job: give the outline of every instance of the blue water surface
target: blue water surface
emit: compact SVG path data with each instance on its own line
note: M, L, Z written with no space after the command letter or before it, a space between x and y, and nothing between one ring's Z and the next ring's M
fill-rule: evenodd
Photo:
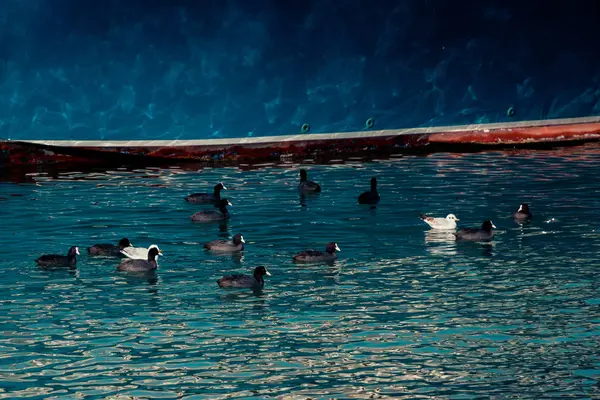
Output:
M592 398L600 396L598 347L600 300L598 278L600 183L596 175L600 146L590 145L562 150L447 154L332 165L303 164L324 192L301 200L296 191L299 165L267 165L257 168L186 169L177 167L29 175L27 183L0 183L1 227L0 244L0 397L5 398L202 398L511 398ZM84 249L94 243L115 242L126 235L137 247L158 244L164 253L155 276L134 276L114 271L119 259L88 257ZM451 234L432 232L418 217L420 211L438 216L455 213L463 226L477 226L490 217L498 228L492 243L455 243ZM225 183L232 216L228 223L194 224L188 216L205 207L187 204L182 198L189 193L208 190L219 180ZM226 274L250 272L256 265L266 265L271 273L262 292L219 289L215 280ZM71 244L81 247L76 271L44 271L33 262L41 253L66 253ZM295 265L291 255L307 248L323 249L328 241L338 241L341 251L335 264ZM210 240L230 237L240 231L248 242L242 256L208 254L201 245ZM377 175L382 201L376 209L357 205L356 198ZM521 226L509 217L522 201L530 204L535 219Z

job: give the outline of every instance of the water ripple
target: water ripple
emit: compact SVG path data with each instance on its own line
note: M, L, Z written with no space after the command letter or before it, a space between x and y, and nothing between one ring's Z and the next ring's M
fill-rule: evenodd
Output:
M308 165L309 175L323 186L322 194L300 198L295 191L298 165L269 166L259 169L145 169L28 175L29 184L0 184L4 225L0 249L0 398L230 398L425 398L592 398L600 396L598 344L600 315L598 272L600 184L595 175L597 148L589 146L553 151L471 154L436 154L426 157L409 157L366 164ZM98 242L116 242L125 235L138 247L158 243L165 254L155 275L133 275L114 272L119 260L81 255L76 271L40 271L32 261L42 253L64 252L73 244L84 248ZM475 226L490 217L499 228L492 243L456 243L451 234L432 231L417 217L422 212L440 215L456 213L462 226ZM221 180L226 183L232 219L226 223L193 224L188 216L205 207L184 203L184 195L208 189ZM215 283L220 276L234 272L246 272L263 263L272 273L262 291L220 290ZM300 265L292 263L291 255L307 248L323 249L328 241L337 241L342 249L335 264ZM248 243L242 256L206 253L201 244L217 238L228 238L241 231ZM356 205L356 195L367 189L371 175L378 177L383 201L375 210ZM508 217L521 201L530 203L536 219L521 226Z

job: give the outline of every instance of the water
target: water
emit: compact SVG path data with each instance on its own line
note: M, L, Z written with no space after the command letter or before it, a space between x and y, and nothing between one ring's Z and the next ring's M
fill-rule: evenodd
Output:
M268 166L257 169L205 169L200 171L175 168L28 176L29 183L0 183L2 230L0 241L0 398L58 398L128 396L163 398L476 398L521 396L527 398L600 397L598 345L600 302L598 278L600 183L596 175L600 145L550 151L408 157L365 164L307 165L309 177L321 183L324 192L301 201L295 191L298 165ZM116 242L125 235L137 246L159 245L164 253L156 276L131 276L114 271L119 260L87 257L85 247L101 242ZM456 214L462 226L477 226L490 217L499 229L491 244L456 243L443 234L433 234L418 218L420 211L436 215ZM222 193L232 202L230 223L193 224L188 216L205 207L184 203L184 195L209 188L220 180L230 189ZM246 272L263 263L271 273L262 292L218 289L215 280L228 273ZM76 272L39 270L32 260L43 253L65 253L72 244L83 249ZM328 241L337 241L342 251L334 265L294 265L290 256L307 248L322 249ZM242 232L248 244L242 257L205 253L202 243ZM370 176L378 176L382 202L375 210L356 205L356 195L367 189ZM508 217L520 202L531 204L534 222L521 226Z

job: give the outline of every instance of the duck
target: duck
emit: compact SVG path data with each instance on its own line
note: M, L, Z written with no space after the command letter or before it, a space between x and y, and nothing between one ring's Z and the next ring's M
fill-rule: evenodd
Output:
M157 259L158 255L162 255L162 253L156 246L154 247L151 246L147 253L147 259L125 259L115 268L119 271L138 272L149 272L154 271L158 268Z
M371 187L370 191L367 191L359 195L358 200L358 204L367 204L374 205L378 204L380 200L380 196L377 190L377 179L373 176L370 183Z
M298 185L298 190L301 192L310 192L317 193L321 192L321 188L320 185L315 182L307 180L307 172L305 169L301 169L300 172L300 182Z
M214 186L214 190L212 194L208 193L194 193L189 195L184 198L187 202L195 204L212 204L217 202L221 199L220 194L221 190L228 190L221 181L218 184Z
M218 286L222 288L230 287L235 288L244 288L259 289L264 286L264 281L263 276L271 276L271 273L263 266L259 266L254 269L253 276L241 274L235 274L223 277L217 280Z
M453 214L448 214L445 218L439 217L432 217L421 214L420 218L432 228L435 229L447 230L452 229L456 229L457 225L456 222L460 220Z
M204 248L208 250L228 252L235 252L244 250L244 245L245 241L242 234L240 233L233 236L232 240L214 240L205 244Z
M94 256L118 256L122 255L121 250L122 250L128 247L133 247L133 244L126 238L122 238L117 245L109 244L96 244L88 248L88 254Z
M59 255L53 254L43 255L36 259L35 261L39 266L44 267L64 267L75 268L77 260L75 256L80 255L79 250L77 246L72 246L68 251L67 255Z
M156 248L162 256L162 252L157 245L153 244L147 248L137 247L128 247L121 250L120 253L131 259L135 259L146 260L149 250Z
M512 214L513 218L519 221L524 221L532 219L532 214L529 209L529 207L527 203L521 203L517 211Z
M233 205L226 199L221 199L215 204L215 208L219 208L219 211L213 210L207 210L198 212L194 214L190 217L192 221L197 222L204 222L219 221L229 219L230 215L226 207Z
M341 251L336 242L329 242L326 247L325 252L313 250L313 249L306 250L296 254L293 258L294 261L299 262L322 262L333 261L338 258L336 252Z
M494 237L494 233L492 229L496 227L491 220L485 220L480 229L476 228L464 228L455 233L456 240L475 241L489 241Z

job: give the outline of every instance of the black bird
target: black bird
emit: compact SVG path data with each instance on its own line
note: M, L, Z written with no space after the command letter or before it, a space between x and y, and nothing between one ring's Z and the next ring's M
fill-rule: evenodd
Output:
M76 264L76 255L80 255L78 247L72 246L69 250L66 256L64 255L57 255L53 254L40 256L39 258L35 260L38 265L42 267L64 267L75 268Z
M226 199L221 199L215 204L215 208L219 208L219 211L213 210L208 210L200 211L194 214L190 218L195 222L206 222L226 220L230 218L230 215L226 207L233 205Z
M157 259L158 255L163 253L156 247L151 247L148 252L147 260L137 259L125 259L115 268L119 271L138 272L149 272L154 271L158 268Z
M341 251L336 242L331 242L327 244L325 251L318 251L310 249L296 254L293 258L294 261L299 262L313 262L334 261L337 257L336 251Z
M518 220L519 221L524 221L532 219L532 213L530 212L528 204L525 203L521 204L518 210L512 214L514 219Z
M247 288L258 289L263 287L264 283L263 276L271 276L271 275L264 266L259 266L254 269L253 276L246 275L242 274L237 274L221 277L217 282L219 287L223 288L227 287L242 288Z
M224 252L235 252L244 250L244 245L245 241L242 235L239 233L233 236L232 240L223 240L225 239L218 240L214 240L205 244L204 247L205 249L210 250Z
M188 195L185 199L187 202L195 204L210 204L215 203L221 200L220 194L221 190L227 190L223 183L221 182L214 186L214 190L212 194L208 193L196 193Z
M377 191L377 181L374 176L371 180L371 187L370 191L365 192L361 194L358 198L358 204L367 204L374 205L378 204L380 200L380 196Z
M307 172L305 169L301 169L300 172L300 182L298 185L298 190L301 192L310 192L317 193L321 192L321 188L320 185L315 182L311 181L308 181L307 176Z
M117 245L109 244L97 244L92 246L87 249L89 255L106 256L121 256L121 250L127 247L133 246L128 238L124 238L119 241Z
M456 236L456 240L475 241L489 241L494 237L494 233L492 229L496 227L491 220L487 220L482 223L481 229L475 228L464 228L453 234Z

